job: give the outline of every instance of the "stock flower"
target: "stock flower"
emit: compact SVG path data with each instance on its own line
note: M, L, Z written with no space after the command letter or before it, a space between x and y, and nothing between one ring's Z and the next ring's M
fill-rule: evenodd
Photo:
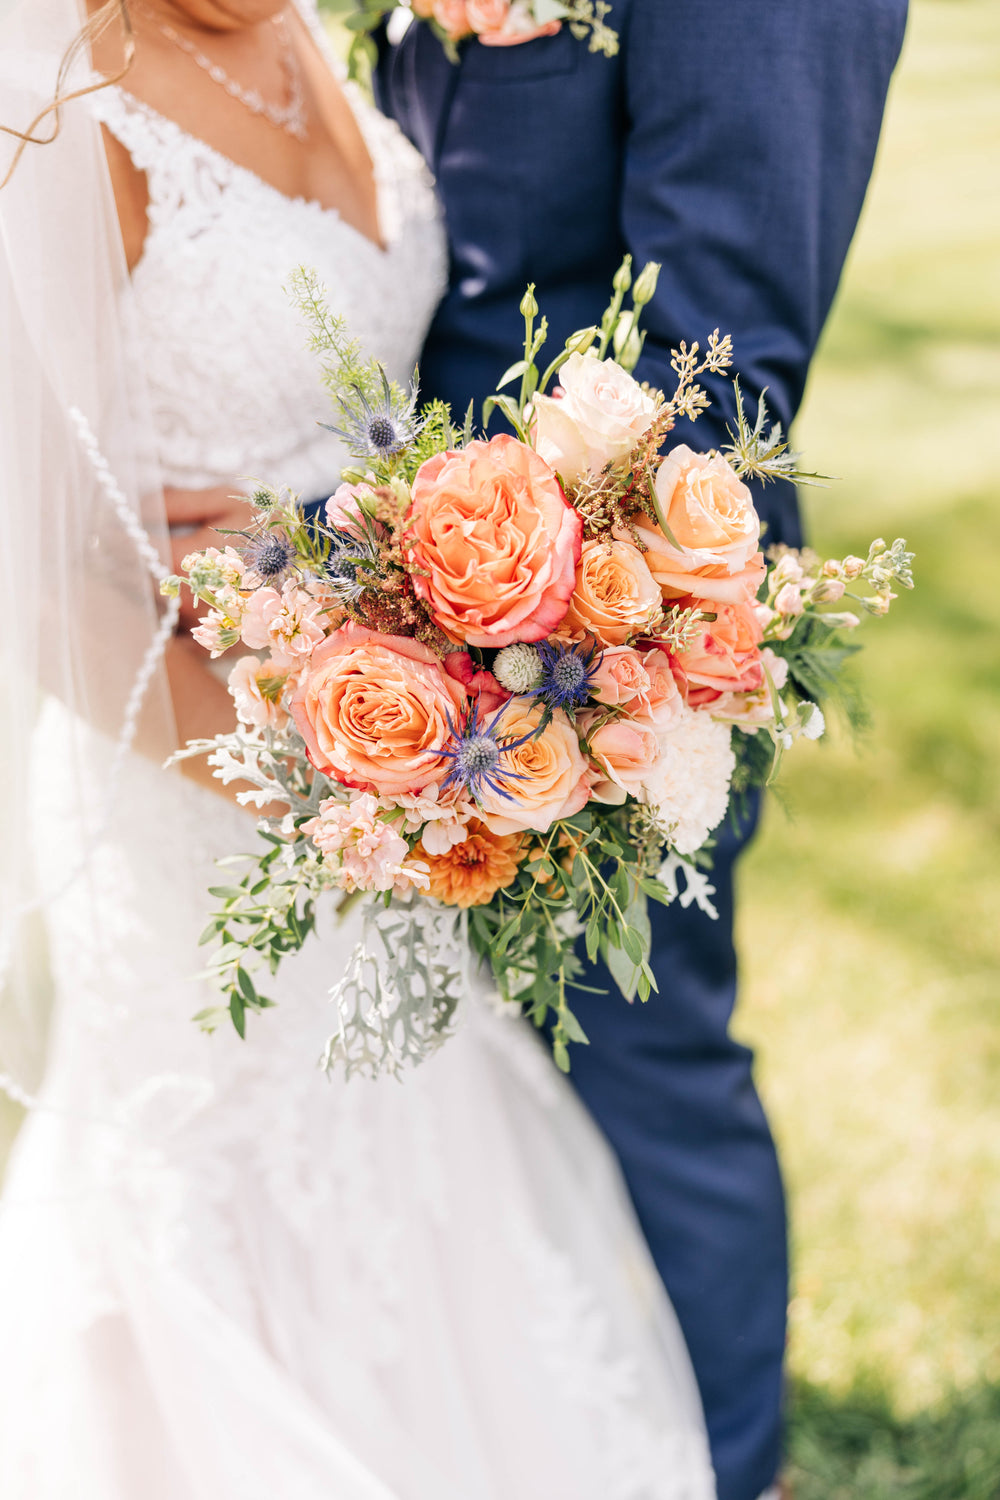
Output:
M284 584L280 594L272 587L262 587L254 592L247 603L241 624L241 635L245 644L254 650L269 649L275 661L286 669L299 664L295 659L309 656L324 639L325 633L320 604L292 579Z
M465 839L469 822L476 810L474 804L455 789L445 790L439 785L433 785L413 794L400 794L386 801L386 807L402 810L402 825L405 832L413 834L421 831L421 842L427 854L440 855Z
M585 630L606 645L621 645L629 637L650 628L661 610L660 588L652 576L643 556L631 542L620 540L606 542L592 539L583 543L574 588L561 628L568 631Z
M428 870L428 894L446 904L466 908L487 903L498 891L512 882L524 857L523 838L520 834L497 834L477 818L468 824L467 835L463 841L437 854L431 852L423 839L415 848L414 855Z
M613 359L600 360L588 354L573 353L559 371L561 396L535 396L532 409L532 435L537 452L572 486L588 473L597 474L608 464L626 459L655 421L657 402Z
M659 757L660 747L656 732L628 716L601 722L603 716L599 710L580 717L579 727L586 740L588 752L597 772L597 779L592 783L591 795L595 801L613 804L623 804L627 796L639 796Z
M692 707L701 707L714 702L724 693L754 691L764 681L759 644L762 638L762 631L753 606L746 604L714 604L696 599L695 604L716 615L714 619L700 622L696 633L685 648L675 653L674 661L686 702Z
M711 717L727 723L738 725L744 732L755 733L757 728L775 722L775 709L772 688L778 693L786 684L789 672L788 661L778 656L768 647L762 647L761 654L762 680L760 686L750 691L725 693L710 706Z
M434 653L414 639L380 635L350 621L332 634L315 653L292 701L291 711L315 767L347 784L373 789L385 796L411 793L444 780L450 763L441 748L450 737L449 720L461 713L467 701L464 689L446 674Z
M418 859L411 860L409 847L405 839L381 818L377 798L365 793L346 804L331 797L320 802L318 816L302 825L302 830L339 872L339 884L348 891L392 891L400 895L412 887L427 888L427 866Z
M696 453L682 443L667 453L654 480L657 497L676 547L654 522L643 515L634 519L641 541L647 546L646 561L667 599L688 594L725 603L742 603L753 598L765 576L765 565L759 549L760 524L750 492L722 456Z
M506 779L501 792L487 786L478 799L482 817L495 834L532 830L545 833L554 821L579 812L588 800L588 772L575 729L564 713L555 709L545 729L539 732L545 709L515 697L496 717L494 733L507 737L511 744L505 760Z
M287 714L280 702L281 692L287 680L287 669L270 658L262 660L248 654L237 662L228 676L228 687L235 704L238 719L247 726L277 728L287 720Z
M487 441L474 441L461 450L436 455L423 464L414 480L407 520L406 545L416 593L427 602L437 625L454 641L480 647L500 647L516 641L536 641L550 634L562 620L573 586L582 533L582 518L567 502L555 474L537 454L511 436L502 435Z

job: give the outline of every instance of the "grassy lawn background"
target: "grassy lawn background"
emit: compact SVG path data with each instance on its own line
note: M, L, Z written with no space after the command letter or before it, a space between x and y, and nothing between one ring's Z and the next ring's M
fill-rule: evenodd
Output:
M843 476L838 486L806 497L813 540L828 551L862 550L873 534L906 535L917 554L918 591L868 628L872 649L861 670L876 713L863 755L855 754L845 732L792 758L786 780L788 812L771 804L762 836L745 861L740 885L744 991L737 1029L758 1047L760 1081L781 1145L790 1189L795 1258L791 1356L793 1379L791 1458L797 1500L992 1500L1000 1496L1000 652L1000 482L1000 3L996 0L916 0L872 192L796 435L813 468ZM17 1114L0 1100L0 1162Z
M788 762L787 812L773 805L740 879L744 996L736 1028L758 1047L760 1081L782 1148L791 1195L795 1264L791 1357L795 1386L792 1447L798 1500L882 1500L893 1495L941 1500L992 1500L1000 1494L1000 595L995 576L1000 554L1000 192L1000 8L994 0L916 0L869 201L795 435L811 466L843 477L836 487L806 497L812 539L822 551L863 550L872 534L905 535L916 552L918 589L867 630L872 650L861 669L875 721L859 756L844 731Z

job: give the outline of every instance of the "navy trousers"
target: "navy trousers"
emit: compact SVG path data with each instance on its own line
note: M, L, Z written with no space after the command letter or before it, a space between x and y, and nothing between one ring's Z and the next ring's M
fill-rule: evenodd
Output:
M752 1078L752 1053L730 1037L728 1028L736 993L736 958L732 938L734 862L756 824L757 804L738 832L727 823L720 833L712 880L716 887L717 922L693 906L652 907L653 933L652 963L659 987L647 1003L626 1003L602 965L598 972L607 994L578 993L572 1002L591 1044L571 1047L571 1079L619 1157L642 1226L685 1334L705 1407L720 1500L753 1500L774 1481L781 1459L780 1407L787 1285L787 1260L784 1194L774 1145Z

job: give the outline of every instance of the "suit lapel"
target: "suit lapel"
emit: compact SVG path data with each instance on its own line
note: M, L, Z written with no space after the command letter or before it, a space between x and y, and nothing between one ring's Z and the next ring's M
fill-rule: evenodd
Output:
M449 61L440 42L428 25L414 20L396 51L395 66L396 77L400 80L411 137L433 170L437 171L450 112L461 70L461 63L455 64Z

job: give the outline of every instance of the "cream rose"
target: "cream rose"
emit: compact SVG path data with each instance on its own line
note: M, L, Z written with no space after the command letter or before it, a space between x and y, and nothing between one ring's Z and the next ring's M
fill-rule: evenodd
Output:
M503 434L488 441L474 441L460 451L437 455L423 464L415 477L407 520L406 544L416 593L427 601L437 625L452 639L464 646L494 647L543 639L560 625L573 588L582 535L582 518L568 503L554 473L537 454L514 438Z
M750 492L723 457L696 453L683 444L668 452L657 473L654 489L676 546L669 541L657 525L643 515L634 520L642 542L648 547L645 560L667 599L689 593L724 603L742 603L753 598L765 575L764 560L758 549L760 525Z
M565 631L583 630L592 634L604 645L622 645L627 638L650 628L662 609L660 589L642 555L632 543L623 541L604 542L594 539L583 543L573 594L560 628Z
M568 817L581 810L589 798L588 769L580 748L576 731L563 711L555 710L543 733L534 737L545 711L539 706L529 706L521 699L513 699L503 711L495 727L496 738L514 741L530 736L523 744L501 755L500 771L509 773L502 783L508 795L487 789L479 800L482 818L494 833L503 834L529 830L544 832L559 818Z
M347 785L375 790L388 798L439 783L447 773L450 761L440 753L451 737L447 719L456 722L468 700L464 688L447 675L436 656L426 647L413 639L380 635L352 622L340 628L316 651L292 701L292 714L314 765Z
M536 450L571 486L588 473L598 473L609 463L625 460L653 424L657 409L654 399L624 370L612 360L600 360L590 355L573 353L558 374L562 391L561 397L538 395L533 401L532 434Z

